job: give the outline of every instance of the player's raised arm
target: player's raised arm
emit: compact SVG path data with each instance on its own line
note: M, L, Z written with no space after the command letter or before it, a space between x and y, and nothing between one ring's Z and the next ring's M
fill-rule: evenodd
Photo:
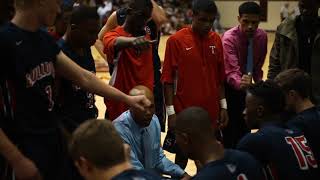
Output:
M120 91L115 88L108 85L90 72L83 69L75 63L68 58L62 51L57 56L57 60L55 68L60 75L65 78L72 81L84 89L91 92L107 98L124 102L129 105L143 109L143 106L151 103L143 95L137 96L129 96Z
M163 8L159 5L153 0L151 0L151 1L153 5L152 18L156 24L158 29L162 26L161 25L168 21L167 16L166 18L166 14Z
M105 25L103 26L98 35L98 39L101 41L103 41L103 36L104 38L105 33L110 31L118 26L117 17L116 12L118 11L114 11L109 17Z

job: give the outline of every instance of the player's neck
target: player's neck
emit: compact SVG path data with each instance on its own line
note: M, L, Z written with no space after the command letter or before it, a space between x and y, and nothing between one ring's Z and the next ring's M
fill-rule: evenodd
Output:
M116 176L117 175L127 170L132 169L132 166L129 161L128 163L127 161L125 162L124 162L120 164L114 166L106 170L101 171L103 172L98 172L99 176L98 174L99 178L96 180L100 179L98 180L109 180Z
M68 29L64 36L63 37L63 38L67 44L77 55L82 56L84 55L84 48L79 46L81 44L77 43L77 39L73 38L72 37L70 31L69 33L69 29Z
M137 29L134 25L134 24L129 22L129 21L126 20L124 24L123 25L125 31L130 34L134 36L137 34L138 34L138 30Z
M201 150L199 158L200 163L203 165L207 164L214 161L221 159L224 157L224 149L222 144L221 143L213 142L211 143L206 143L206 145L200 148Z
M207 35L209 34L204 34L200 32L197 28L194 27L196 26L191 25L192 32L201 39L203 39L209 36Z
M265 123L276 122L281 122L282 120L282 116L279 112L279 114L272 114L264 115L266 116L261 119L261 124L260 122L259 128L263 127Z
M302 99L301 102L302 103L297 103L296 108L295 106L296 113L299 113L306 110L311 108L315 106L311 101L309 98L304 98L306 99Z
M20 28L24 30L30 31L33 32L37 31L40 27L41 25L38 20L37 16L31 9L29 10L17 10L15 15L11 22Z

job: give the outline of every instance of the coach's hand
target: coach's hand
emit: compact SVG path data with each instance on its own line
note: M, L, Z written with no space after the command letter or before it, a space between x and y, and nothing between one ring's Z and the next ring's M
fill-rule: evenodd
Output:
M242 90L246 90L252 83L252 75L246 75L246 74L242 76L240 84L240 89Z
M228 125L229 119L228 114L226 109L221 108L220 110L218 126L220 127L218 128L224 128Z
M176 114L175 114L168 116L168 130L174 131L176 124Z
M29 159L25 157L22 157L22 158L16 161L12 165L13 170L17 179L20 180L42 180L42 178L38 169L33 162Z

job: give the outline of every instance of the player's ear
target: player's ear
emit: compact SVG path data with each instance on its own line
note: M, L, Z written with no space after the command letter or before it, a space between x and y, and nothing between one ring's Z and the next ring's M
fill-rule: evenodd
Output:
M127 9L126 7L126 14L131 15L131 14L133 11L133 9L128 7Z
M258 117L263 117L264 115L265 108L261 105L259 105L256 110L258 112L256 112Z
M294 90L289 90L288 92L288 96L291 98L295 98L293 97L297 96L297 92Z
M239 24L241 20L241 16L239 14L238 19Z
M244 117L247 113L247 108L245 108L242 113Z
M89 162L83 157L80 157L79 159L74 162L74 163L78 170L81 175L84 176L92 169L90 166Z
M189 134L184 133L180 132L182 133L179 133L179 135L182 141L181 142L185 145L186 145L190 144L191 140L191 138L187 135Z
M192 10L191 13L191 17L195 18L193 17L196 16L198 13L196 11Z
M73 30L77 29L77 28L76 24L70 24L71 30Z

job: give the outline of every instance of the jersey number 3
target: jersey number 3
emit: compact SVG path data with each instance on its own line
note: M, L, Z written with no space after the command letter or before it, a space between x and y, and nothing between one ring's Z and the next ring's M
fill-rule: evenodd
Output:
M52 96L52 89L51 85L49 85L45 87L45 92L47 95L49 103L48 106L48 111L52 111L52 110L54 106L54 102Z
M306 144L307 142L306 138L302 135L303 136L293 137L285 137L286 142L290 145L291 145L292 148L296 157L301 170L308 170L310 165L312 168L317 168L318 166L313 154L309 146Z

